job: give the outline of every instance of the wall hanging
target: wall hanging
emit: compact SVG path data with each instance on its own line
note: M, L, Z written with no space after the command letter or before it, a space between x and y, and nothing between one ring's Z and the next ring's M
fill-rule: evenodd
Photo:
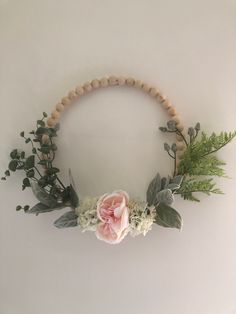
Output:
M199 202L197 191L208 195L216 193L221 194L214 181L214 176L225 177L225 173L222 167L225 163L217 158L215 153L231 141L236 135L236 131L230 133L224 132L208 135L200 130L200 122L193 127L189 127L186 133L176 110L171 103L158 89L133 78L111 76L93 80L77 87L59 102L49 117L44 112L42 118L36 122L36 128L27 134L23 130L20 134L25 143L32 146L32 153L28 155L24 150L15 149L11 151L9 166L1 180L6 180L13 172L20 171L24 173L24 178L22 184L22 189L31 188L37 200L37 204L33 207L17 205L16 210L23 210L28 214L41 214L65 208L71 208L53 223L57 228L80 227L82 231L94 231L98 239L113 244L120 243L128 233L134 236L141 234L145 235L152 227L154 223L164 227L182 229L182 220L180 215L172 206L175 196L180 196L186 200ZM57 148L55 140L59 130L58 122L63 111L74 102L93 90L110 86L121 86L124 85L137 88L147 93L166 110L169 116L169 120L165 126L160 126L159 130L167 135L173 132L176 136L176 141L172 144L164 143L164 149L173 162L173 169L170 169L170 173L163 177L158 172L147 187L146 200L142 200L138 198L130 198L126 191L118 190L96 197L88 197L80 201L76 186L69 170L70 185L66 186L59 177L60 169L53 164Z

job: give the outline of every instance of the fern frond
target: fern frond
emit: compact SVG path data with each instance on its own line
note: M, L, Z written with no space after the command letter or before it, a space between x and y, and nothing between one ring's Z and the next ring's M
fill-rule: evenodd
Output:
M192 193L200 192L209 195L213 193L216 194L223 194L223 193L220 189L216 188L216 184L214 183L212 178L204 179L198 178L194 176L195 177L185 177L182 183L180 188L177 192L177 194L179 194L186 200L196 201L199 202L200 200Z
M212 133L209 137L203 132L199 141L195 141L191 143L186 149L181 159L179 167L179 174L199 175L203 175L220 176L220 177L225 176L224 168L220 167L226 164L219 160L216 156L211 154L219 150L231 141L236 135L236 131L234 132L222 132L218 135Z

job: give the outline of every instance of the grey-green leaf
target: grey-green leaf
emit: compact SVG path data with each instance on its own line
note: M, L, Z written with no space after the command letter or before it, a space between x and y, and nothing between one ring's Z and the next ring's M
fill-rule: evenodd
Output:
M164 227L181 229L183 224L182 219L180 215L176 210L169 206L163 203L160 203L156 208L156 217L155 222L160 225Z
M11 170L13 172L15 172L17 168L18 163L17 160L11 160L8 167L10 171Z
M173 191L179 189L180 187L181 186L175 183L171 183L166 187L169 189Z
M31 187L34 194L39 201L43 204L49 207L50 208L54 208L58 206L57 201L53 196L47 193L44 189L39 186L37 182L31 180Z
M178 175L174 177L171 181L171 183L175 183L176 184L181 185L183 178L183 176L182 175Z
M76 187L74 179L72 175L71 169L69 169L69 175L70 185L72 185L72 186L77 193L76 188Z
M48 207L49 206L42 204L44 203L38 203L29 210L26 212L29 213L36 214L37 215L41 213L52 212L50 211L59 210L65 208L65 206L60 206L59 203L57 207L52 207L54 208Z
M79 206L79 198L77 192L76 187L72 174L71 169L69 169L69 173L70 187L70 200L72 208L75 208Z
M56 226L58 228L63 228L74 227L78 225L77 218L78 220L78 217L74 211L70 211L64 214L54 222L54 226Z
M79 205L79 198L72 185L70 185L70 201L72 208L77 208Z
M171 205L173 203L174 199L172 191L170 189L166 189L164 190L163 190L157 193L157 198L156 198L158 203L164 203L168 205Z
M36 205L31 208L31 209L26 212L29 213L38 215L40 213L44 213L49 212L55 210L51 208L50 208L47 206L41 203L37 203Z
M25 169L28 169L26 170L33 168L35 164L35 157L36 156L32 155L28 157L25 162Z
M161 190L161 178L159 172L153 179L150 183L148 187L148 189L146 194L146 198L149 206L154 205L156 202L157 193Z

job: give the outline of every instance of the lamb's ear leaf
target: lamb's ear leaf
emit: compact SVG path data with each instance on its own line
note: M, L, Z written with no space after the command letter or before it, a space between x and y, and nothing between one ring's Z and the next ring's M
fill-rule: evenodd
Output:
M157 206L156 207L156 216L155 223L156 223L164 227L181 229L183 224L182 219L180 215L176 210L169 206L163 203L161 203Z
M60 206L52 208L48 207L49 206L42 204L44 203L37 203L37 204L27 211L26 213L35 214L37 215L41 213L51 212L52 211L61 209L65 207L66 206Z
M57 201L53 196L49 194L42 188L38 185L38 183L32 180L30 182L32 190L35 196L40 202L41 203L45 205L50 208L54 208L58 206Z
M77 223L78 217L74 211L70 211L68 212L67 212L60 217L54 222L54 226L58 228L63 228L74 227L78 225L78 221Z
M72 175L72 172L70 168L69 170L69 178L70 184L73 188L75 191L76 193L77 191L74 179Z
M147 202L149 206L154 205L156 202L157 193L161 190L161 178L159 173L157 173L157 174L150 183L148 187L148 189L146 195Z
M181 186L175 183L170 183L169 185L168 183L167 189L169 189L173 191L178 190L180 187Z
M71 207L75 209L76 208L79 206L79 198L72 185L70 185L70 199Z
M172 185L173 184L181 185L183 178L183 176L182 175L178 175L174 177L171 181Z
M79 198L77 192L76 187L71 171L71 169L69 169L70 188L70 200L72 208L75 208L79 206Z
M157 193L157 198L156 196L157 203L163 203L169 205L171 205L173 203L174 199L172 191L170 189L166 189L164 190L163 190Z

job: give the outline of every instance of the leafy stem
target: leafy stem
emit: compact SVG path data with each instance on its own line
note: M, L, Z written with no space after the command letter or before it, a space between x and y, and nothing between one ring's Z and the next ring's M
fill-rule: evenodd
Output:
M175 177L176 176L177 168L177 156L175 151L174 153L174 171L173 176Z
M36 166L34 166L35 171L36 170L40 177L42 177L41 173L40 172Z
M231 137L230 139L222 144L222 145L215 149L202 155L200 158L203 158L209 155L218 151L229 143L232 139Z
M179 137L180 135L183 140L187 148L189 146L187 141L185 137L181 131L177 129L176 129L175 133L176 132L177 135L178 133Z

